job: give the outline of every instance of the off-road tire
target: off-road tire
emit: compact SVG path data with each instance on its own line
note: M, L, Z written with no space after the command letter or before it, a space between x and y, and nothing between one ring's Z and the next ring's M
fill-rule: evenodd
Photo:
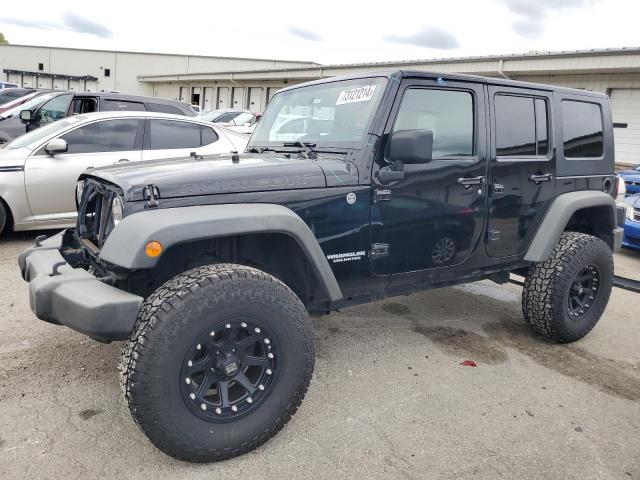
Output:
M547 260L536 264L531 267L525 281L522 296L522 309L525 318L535 331L552 340L562 343L573 342L583 337L592 330L605 310L612 289L613 273L613 259L611 250L601 239L586 234L574 232L564 232ZM573 283L580 272L591 264L599 272L598 291L588 310L578 318L572 318L569 313L568 304L569 293Z
M132 417L153 444L170 456L192 462L207 462L223 460L240 455L258 447L281 430L295 412L306 394L314 368L314 345L312 325L304 305L285 284L261 270L234 264L218 264L198 267L177 276L157 289L142 305L134 331L123 347L120 366L121 386ZM276 381L272 384L270 393L259 406L242 417L225 423L211 423L198 417L188 408L180 391L181 369L185 353L195 338L213 322L231 317L258 317L277 335L284 358Z

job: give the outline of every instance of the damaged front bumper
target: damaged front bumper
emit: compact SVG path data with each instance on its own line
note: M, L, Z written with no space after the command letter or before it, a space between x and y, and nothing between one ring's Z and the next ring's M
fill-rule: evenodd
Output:
M18 261L23 279L29 283L30 308L39 319L52 323L67 326L100 341L125 340L134 328L138 312L143 299L101 281L83 268L75 268L67 262L63 254L70 246L73 230L66 230L41 242L28 249L20 255Z

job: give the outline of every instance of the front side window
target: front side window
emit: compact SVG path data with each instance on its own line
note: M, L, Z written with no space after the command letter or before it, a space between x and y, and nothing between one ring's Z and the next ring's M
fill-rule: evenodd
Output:
M184 115L181 110L174 106L156 103L147 103L149 109L154 112L165 113L180 115Z
M38 110L36 118L36 123L50 123L66 117L70 103L73 98L73 94L66 94L57 96L47 102Z
M545 156L548 151L548 120L547 103L544 99L522 96L500 94L495 96L495 113L496 155L510 157L526 157Z
M357 148L361 147L386 86L387 78L364 78L323 83L301 87L277 93L272 99L251 138L251 145L266 146L277 146L289 142L298 142L313 143L320 147Z
M212 143L217 140L217 136L212 128L202 125L186 122L167 120L151 120L149 128L151 150L166 149L191 148L197 148Z
M597 104L579 101L567 100L562 100L562 122L564 154L565 158L597 158L603 156L603 127L601 107Z
M134 119L118 119L97 122L81 126L60 137L66 141L68 145L67 154L108 152L129 151L135 150L137 134L140 120Z
M392 131L420 129L433 131L433 157L460 156L473 156L474 130L473 98L470 92L436 89L410 88L405 92Z

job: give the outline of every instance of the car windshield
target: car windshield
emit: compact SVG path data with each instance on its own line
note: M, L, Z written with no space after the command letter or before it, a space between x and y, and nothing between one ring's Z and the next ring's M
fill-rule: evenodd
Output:
M260 120L251 139L251 146L275 146L298 141L328 147L360 148L381 98L387 82L387 78L364 78L360 79L330 82L297 88L279 93L274 96Z
M2 118L8 118L12 116L18 116L22 110L30 110L40 105L46 101L54 97L54 94L44 94L31 99L24 103L6 111L1 114Z
M252 113L244 112L236 116L236 117L231 121L237 125L241 125L247 123L252 123L254 119L254 115Z
M207 112L199 116L202 120L208 121L210 122L214 120L218 117L222 115L224 112L219 110L213 110L208 112Z
M58 132L61 132L70 126L78 123L82 118L78 116L65 118L60 120L46 125L22 135L10 142L3 148L6 150L10 150L29 146L50 135L54 135Z

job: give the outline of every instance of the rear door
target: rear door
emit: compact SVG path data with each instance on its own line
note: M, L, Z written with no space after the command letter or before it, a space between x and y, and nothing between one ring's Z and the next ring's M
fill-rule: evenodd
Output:
M45 151L46 144L41 146L34 154L27 159L25 166L25 185L29 203L34 217L38 221L54 221L74 218L76 214L75 191L77 177L88 168L105 166L120 162L141 160L141 145L143 120L131 118L104 120L82 125L57 137L65 140L68 145L68 152L50 156Z
M489 185L489 211L486 236L486 251L489 256L496 258L522 254L530 242L555 193L555 169L556 159L552 135L553 101L551 92L496 86L488 86L491 109L491 151Z

